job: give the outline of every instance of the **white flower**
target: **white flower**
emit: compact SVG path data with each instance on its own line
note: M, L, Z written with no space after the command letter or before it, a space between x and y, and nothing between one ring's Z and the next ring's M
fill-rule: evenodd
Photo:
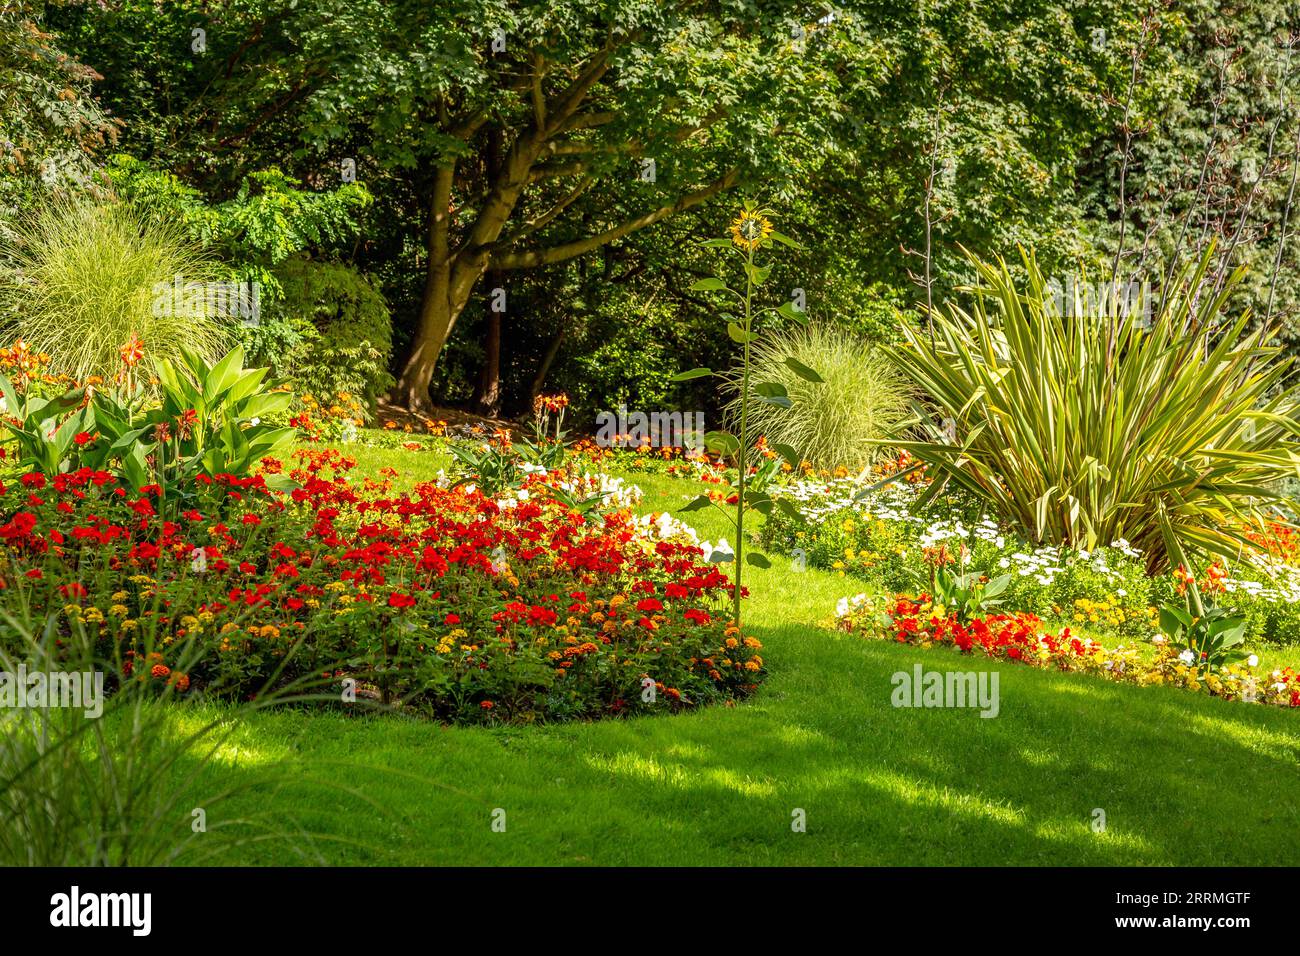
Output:
M706 561L710 563L719 563L734 559L734 552L725 538L721 538L716 545L706 539L700 546Z
M1248 666L1253 667L1257 666L1259 662L1258 655L1252 654L1248 657L1247 662Z
M1187 664L1191 664L1196 659L1194 654L1190 649L1186 649L1178 655L1180 660Z

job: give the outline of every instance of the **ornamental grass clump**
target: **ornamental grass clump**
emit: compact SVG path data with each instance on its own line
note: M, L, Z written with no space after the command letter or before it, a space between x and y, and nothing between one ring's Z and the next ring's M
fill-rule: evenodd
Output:
M1229 321L1221 316L1241 269L1217 292L1207 281L1208 255L1184 273L1150 313L1109 302L1096 310L1058 300L1031 254L1022 254L1027 280L1018 283L1005 263L971 260L979 276L968 306L933 315L933 332L903 327L904 343L889 350L896 363L930 403L929 414L945 424L928 439L898 443L923 462L932 481L919 503L923 506L955 487L974 495L1006 524L1033 543L1089 549L1125 539L1145 554L1152 572L1168 565L1172 541L1192 553L1212 553L1235 559L1256 550L1248 535L1277 505L1288 505L1280 480L1299 473L1297 394L1269 323L1254 324L1248 313Z
M909 417L909 385L885 355L844 331L823 323L774 330L752 348L751 359L755 378L781 384L792 404L788 409L755 402L750 410L750 427L769 441L799 449L803 457L815 467L832 469L840 465L856 471L875 463L886 451L882 443L895 435ZM729 419L738 422L740 414L739 380L728 383L735 394L724 408ZM809 381L787 363L788 356L819 373L822 383Z
M139 340L152 356L180 361L185 348L211 359L225 351L232 330L228 322L160 295L162 290L173 290L176 283L203 283L215 277L214 266L176 227L145 219L124 204L67 199L55 201L18 225L17 237L0 250L6 263L0 278L0 338L21 338L36 352L48 354L52 371L83 380L91 376L109 377L118 365L121 343Z

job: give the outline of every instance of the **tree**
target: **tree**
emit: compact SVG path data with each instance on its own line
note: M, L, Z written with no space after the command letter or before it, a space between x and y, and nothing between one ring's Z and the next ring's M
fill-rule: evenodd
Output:
M93 157L97 150L116 139L118 129L90 96L91 83L100 75L60 49L54 36L39 24L45 3L11 2L0 8L0 201L20 205L39 192L87 182L94 168Z
M358 3L315 26L331 36L303 39L302 46L335 49L337 72L304 101L304 136L319 147L350 133L339 117L363 116L369 149L381 171L425 170L424 289L411 347L394 396L414 408L428 403L428 385L446 341L488 270L508 273L562 263L706 202L775 164L789 163L801 143L824 136L841 77L872 48L833 21L789 15L778 5L635 1L508 4L467 0L443 5L434 19L425 2ZM571 213L579 200L611 189L640 191L636 204L615 202L580 223Z

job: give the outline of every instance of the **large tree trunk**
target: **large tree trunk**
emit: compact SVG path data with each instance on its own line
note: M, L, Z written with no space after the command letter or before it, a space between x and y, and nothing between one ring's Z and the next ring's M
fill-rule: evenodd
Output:
M495 248L525 189L534 178L533 167L547 152L549 138L565 131L589 93L607 71L614 46L612 42L596 54L564 91L549 101L542 96L540 81L534 87L534 124L515 139L499 165L499 169L472 225L467 229L453 254L450 241L451 213L450 207L455 161L436 171L427 244L429 259L421 311L410 354L392 394L393 401L414 410L430 407L429 387L439 356L456 322L488 266L504 270L546 265L571 259L705 201L736 183L739 169L731 169L711 185L680 197L675 201L593 235L545 249L511 251ZM539 229L581 195L594 177L589 174L568 196L524 227L524 234ZM457 134L467 143L487 119L467 121Z
M488 267L493 244L498 239L529 179L529 172L544 140L535 132L520 137L509 151L496 182L459 250L453 255L450 248L450 205L454 168L439 169L435 184L428 241L429 263L419 324L410 356L394 391L394 401L412 410L430 407L429 385L440 354L456 322L469 300L474 288Z
M533 380L530 392L530 401L535 399L541 393L550 370L558 354L567 331L567 326L562 326L551 342L541 362Z
M431 202L429 230L426 247L428 259L420 316L410 355L392 393L393 402L414 411L425 411L431 407L429 387L438 358L463 303L453 311L451 295L451 264L449 252L450 206L454 167L437 170Z
M490 417L498 417L502 402L500 375L503 313L496 310L491 295L486 304L486 333L484 339L484 358L476 395L476 403L480 413ZM494 289L502 286L503 273L490 270L487 274L487 288Z

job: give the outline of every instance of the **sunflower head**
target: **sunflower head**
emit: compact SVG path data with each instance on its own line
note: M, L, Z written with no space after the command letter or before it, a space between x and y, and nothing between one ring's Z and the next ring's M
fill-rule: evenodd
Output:
M730 227L733 243L747 252L751 252L759 248L773 231L772 223L759 211L744 209L732 223Z

